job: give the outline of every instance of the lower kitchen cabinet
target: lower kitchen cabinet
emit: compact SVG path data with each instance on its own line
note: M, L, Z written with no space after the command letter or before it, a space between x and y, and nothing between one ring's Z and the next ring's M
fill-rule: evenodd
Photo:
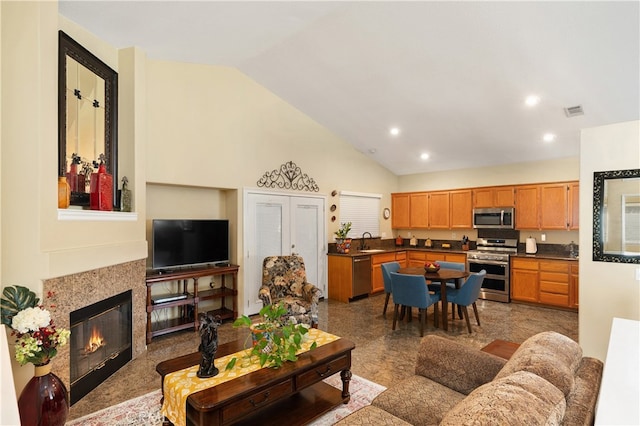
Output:
M466 254L435 251L408 251L408 267L423 267L426 262L443 261L462 263L466 264Z
M511 259L511 300L528 302L548 306L576 309L578 285L577 273L578 269L576 261L520 258L516 257Z
M384 291L384 283L381 266L384 263L392 262L396 261L400 263L401 267L407 267L406 252L395 252L373 255L372 258L372 286L371 293L376 293Z
M371 293L371 268L370 264L371 258L368 254L367 256L328 256L328 298L348 303L351 298Z

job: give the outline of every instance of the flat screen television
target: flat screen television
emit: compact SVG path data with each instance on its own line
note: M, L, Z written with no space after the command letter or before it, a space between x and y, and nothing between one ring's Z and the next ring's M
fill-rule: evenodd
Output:
M168 219L154 219L152 223L152 269L166 269L208 264L225 263L229 262L229 220L190 220Z

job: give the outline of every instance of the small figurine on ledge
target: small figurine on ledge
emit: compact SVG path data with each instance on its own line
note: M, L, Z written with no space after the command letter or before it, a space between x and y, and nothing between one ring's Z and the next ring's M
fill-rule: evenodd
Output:
M201 360L199 369L197 373L197 377L202 378L208 378L216 376L219 372L219 369L214 366L214 361L218 346L218 327L221 323L220 316L216 314L215 318L212 314L200 314L200 330L201 342L198 349L201 353Z

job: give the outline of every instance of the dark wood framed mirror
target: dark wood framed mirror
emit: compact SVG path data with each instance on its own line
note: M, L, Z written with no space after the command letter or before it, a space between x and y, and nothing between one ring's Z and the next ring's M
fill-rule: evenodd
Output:
M594 172L593 225L593 260L598 261L624 263L640 263L640 169L630 169L612 171Z
M117 110L118 74L102 61L62 31L59 32L58 73L58 101L59 133L58 138L59 176L66 176L75 162L74 170L83 175L82 183L78 183L71 193L71 205L88 206L89 176L103 157L107 172L113 176L113 181L117 183ZM116 191L114 190L113 204L115 205Z

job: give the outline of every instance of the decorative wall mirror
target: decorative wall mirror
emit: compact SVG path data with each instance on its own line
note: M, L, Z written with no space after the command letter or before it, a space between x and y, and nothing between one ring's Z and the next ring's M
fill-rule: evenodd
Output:
M593 260L598 261L627 263L640 263L640 169L594 172Z
M58 104L59 126L58 144L59 176L67 176L72 166L81 177L76 186L72 185L71 205L88 205L89 176L98 164L102 155L108 172L113 176L113 181L117 183L117 90L118 76L116 72L62 31L59 31L58 80L59 99Z

